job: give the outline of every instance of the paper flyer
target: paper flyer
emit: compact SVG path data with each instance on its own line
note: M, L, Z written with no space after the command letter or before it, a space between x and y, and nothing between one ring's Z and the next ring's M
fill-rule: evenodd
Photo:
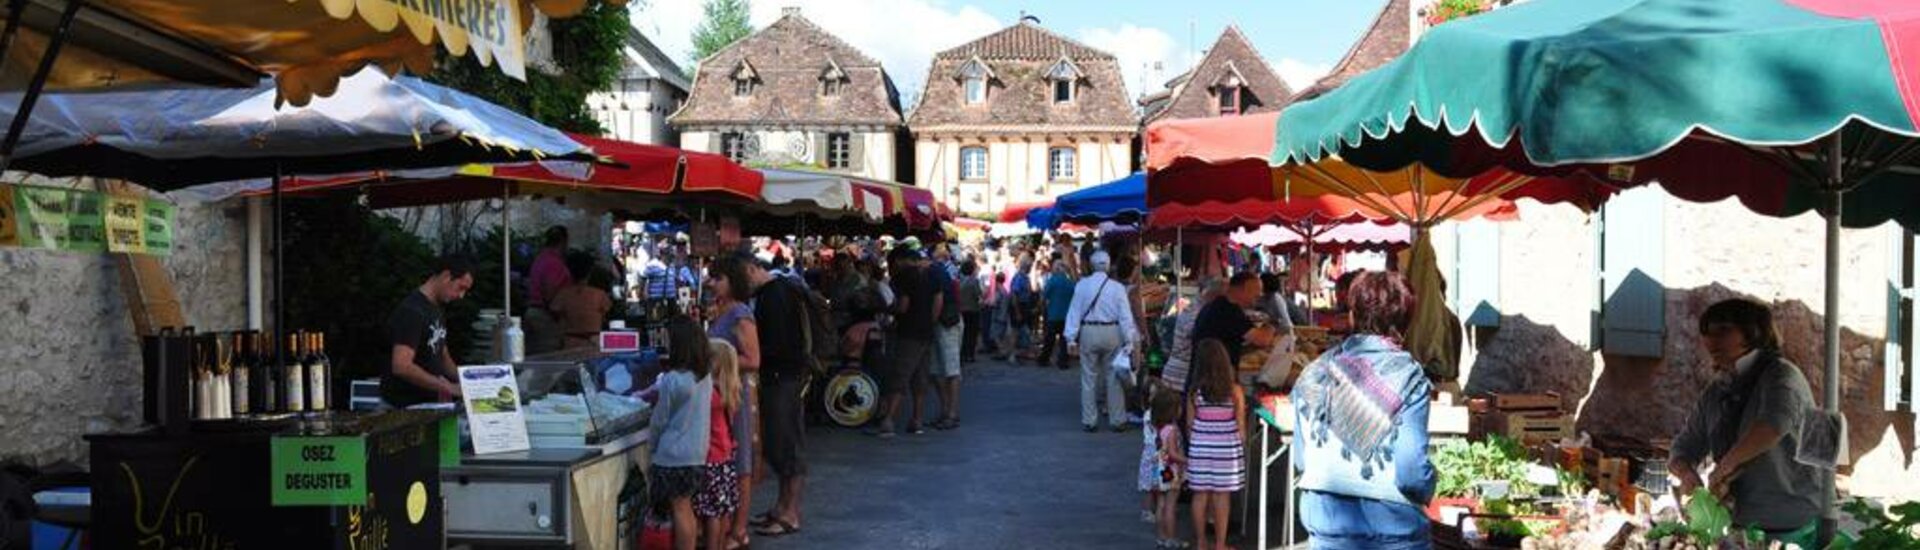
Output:
M458 368L461 388L475 453L479 455L530 449L530 442L512 365L483 365Z

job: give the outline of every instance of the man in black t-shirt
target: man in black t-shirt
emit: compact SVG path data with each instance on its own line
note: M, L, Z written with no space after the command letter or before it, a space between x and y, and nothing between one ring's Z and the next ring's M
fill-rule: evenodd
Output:
M885 388L879 425L872 433L884 438L894 436L902 400L908 402L906 430L910 433L922 433L920 410L929 382L930 364L933 360L935 331L942 295L929 274L930 264L919 251L898 247L889 260L892 271L890 279L896 298L893 306L894 320L890 341L892 352L889 372L882 378Z
M391 343L390 366L381 374L381 398L390 406L401 408L460 395L456 366L447 348L447 334L442 309L446 304L462 298L473 285L472 264L465 259L457 256L447 256L439 261L433 274L401 303L389 318L389 335Z
M1273 334L1272 330L1264 327L1257 327L1245 313L1246 309L1255 305L1262 291L1261 281L1252 272L1242 272L1233 276L1225 293L1220 297L1205 305L1198 314L1191 336L1192 348L1199 349L1198 343L1208 339L1218 339L1228 351L1229 359L1236 366L1240 360L1245 344L1250 343L1263 347L1271 345ZM1202 367L1189 358L1190 368L1196 371ZM1189 375L1189 384L1197 376Z
M716 258L713 269L721 273L743 273L750 288L761 354L759 378L760 449L769 467L778 478L778 495L775 505L752 522L758 535L777 536L797 532L801 525L801 496L808 470L801 456L804 431L804 412L801 395L806 371L809 367L807 334L803 329L808 323L804 282L795 277L776 273L750 255L735 253Z

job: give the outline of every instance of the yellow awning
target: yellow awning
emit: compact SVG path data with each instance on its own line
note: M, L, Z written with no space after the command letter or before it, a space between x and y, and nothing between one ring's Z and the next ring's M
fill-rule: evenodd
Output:
M537 9L548 17L563 18L579 13L591 0L92 0L87 8L121 18L183 42L200 46L277 77L282 98L299 106L315 95L331 94L339 78L371 63L392 74L402 70L423 74L432 69L435 41L455 55L468 55L511 76L525 79L524 37ZM64 50L49 85L62 89L113 86L159 80L188 80L152 68L136 50L150 44L129 40L120 44L81 46ZM29 74L45 42L45 34L23 32L15 53L10 53L8 77ZM609 4L622 5L627 0L597 0Z

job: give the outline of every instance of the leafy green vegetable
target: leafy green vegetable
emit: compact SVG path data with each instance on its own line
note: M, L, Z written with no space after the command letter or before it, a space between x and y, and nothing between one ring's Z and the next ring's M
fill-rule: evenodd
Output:
M1704 488L1696 489L1692 499L1685 505L1690 537L1701 547L1710 547L1728 536L1732 521L1730 510L1719 502L1709 489Z
M1859 533L1860 537L1849 545L1838 538L1828 548L1832 550L1844 548L1863 550L1884 550L1920 548L1920 535L1916 535L1916 530L1920 528L1920 502L1908 502L1893 506L1884 511L1865 500L1856 498L1844 504L1841 509L1868 525Z
M1495 435L1478 442L1453 440L1443 443L1430 457L1437 472L1436 495L1440 497L1453 498L1470 496L1475 483L1482 480L1509 481L1511 494L1519 496L1538 496L1538 487L1527 480L1527 473L1532 463L1522 445L1513 439Z

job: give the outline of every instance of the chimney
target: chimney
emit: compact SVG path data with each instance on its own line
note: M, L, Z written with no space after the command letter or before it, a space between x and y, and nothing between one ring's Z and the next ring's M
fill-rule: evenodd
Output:
M783 17L796 17L801 15L801 8L796 6L791 6L787 7L782 7L782 13Z

